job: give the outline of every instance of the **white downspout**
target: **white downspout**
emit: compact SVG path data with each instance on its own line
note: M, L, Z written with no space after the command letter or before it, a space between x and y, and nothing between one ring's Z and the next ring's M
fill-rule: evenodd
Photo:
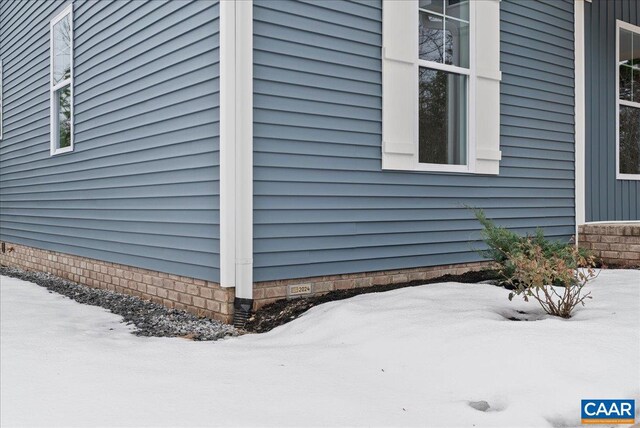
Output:
M585 158L585 129L586 125L585 112L585 53L584 0L574 0L574 41L575 45L574 49L575 97L575 172L575 222L576 226L575 237L576 246L578 243L578 227L585 223L585 199L586 195L585 178L586 161Z
M219 2L220 12L220 267L221 287L235 287L234 324L238 315L248 317L251 309L253 294L253 2L245 0L224 0Z

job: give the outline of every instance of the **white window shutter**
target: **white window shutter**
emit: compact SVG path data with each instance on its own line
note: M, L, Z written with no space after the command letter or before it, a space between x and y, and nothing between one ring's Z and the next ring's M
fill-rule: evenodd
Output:
M419 141L418 132L418 0L383 0L382 27L382 169L417 170ZM469 172L498 175L501 156L500 145L500 0L475 0L472 9L474 14L472 40L472 71L470 92L469 155Z
M413 169L417 162L418 142L418 63L418 9L417 0L404 1L390 0L383 0L382 23L382 169Z
M480 0L475 3L475 21L474 42L476 47L475 52L475 94L472 98L475 103L475 129L471 129L475 139L475 165L474 172L480 174L498 174L501 156L500 145L500 82L501 78L500 65L500 0Z

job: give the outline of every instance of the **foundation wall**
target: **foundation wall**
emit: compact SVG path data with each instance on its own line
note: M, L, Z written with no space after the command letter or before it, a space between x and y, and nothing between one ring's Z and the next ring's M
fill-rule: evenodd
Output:
M5 242L4 252L0 252L0 264L32 271L41 271L85 285L140 297L173 308L185 310L200 316L212 318L228 323L232 323L235 288L223 288L217 283L87 258ZM427 280L448 274L457 275L467 272L481 270L489 265L485 262L394 270L259 282L254 284L254 310L281 299L301 297L321 294L331 291L397 284L413 281Z
M626 267L636 267L640 266L640 222L636 223L623 223L587 224L579 226L579 247L592 251L594 255L602 260L605 264Z
M412 281L427 280L448 274L457 275L472 271L481 270L489 265L486 261L470 263L430 267L347 274L297 279L279 280L254 283L254 309L258 308L281 299L322 294L330 291L363 288L373 286L398 284Z
M4 242L4 252L0 251L0 264L35 271L42 271L78 283L93 287L136 296L161 304L167 307L185 310L194 314L230 323L232 319L235 288L223 288L217 283L181 276L71 255Z

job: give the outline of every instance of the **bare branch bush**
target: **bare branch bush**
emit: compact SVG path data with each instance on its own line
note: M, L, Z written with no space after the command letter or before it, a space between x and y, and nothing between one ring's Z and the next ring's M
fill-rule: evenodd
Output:
M591 299L590 292L585 292L584 288L589 281L597 277L595 266L595 259L591 256L582 255L574 246L569 246L562 255L555 254L545 255L542 247L531 239L525 238L516 247L516 251L506 254L506 264L510 266L510 275L506 280L514 288L509 295L509 301L516 295L521 295L526 302L531 298L538 302L545 312L551 315L569 319L573 311L578 305L584 306L586 299ZM500 271L504 276L504 271Z
M531 298L537 301L546 313L568 319L576 307L585 304L585 300L591 299L590 292L585 292L584 288L589 281L597 277L595 257L589 252L568 243L547 240L539 228L534 235L521 236L507 229L496 225L492 220L488 219L482 210L474 209L474 214L483 226L482 237L488 248L479 252L483 257L493 260L494 266L504 280L502 284L513 290L509 295L509 301L519 294L526 302Z

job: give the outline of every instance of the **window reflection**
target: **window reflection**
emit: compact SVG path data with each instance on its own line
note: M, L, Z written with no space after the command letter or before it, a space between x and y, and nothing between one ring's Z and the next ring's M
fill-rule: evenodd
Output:
M53 83L54 85L66 79L70 78L71 40L71 32L70 17L68 14L67 16L55 24L53 28Z
M469 0L419 0L419 57L420 61L419 76L419 162L432 164L467 165L467 76L470 63Z
M421 67L419 81L419 162L424 163L462 165L466 164L466 76Z
M437 16L425 13L420 13L419 38L419 58L425 60L440 63L444 63L444 45L445 41L444 32L444 26L443 19Z
M64 86L66 87L61 88L56 91L55 100L56 104L58 121L57 122L57 131L59 138L59 148L69 147L71 144L71 106L70 85Z
M465 68L469 68L469 24L465 22L447 19L445 21L445 63Z
M618 73L618 102L619 108L618 127L618 160L619 174L640 174L640 34L623 28L619 28Z
M619 157L620 173L625 174L640 174L640 109L621 105L619 118L620 122L619 137Z

